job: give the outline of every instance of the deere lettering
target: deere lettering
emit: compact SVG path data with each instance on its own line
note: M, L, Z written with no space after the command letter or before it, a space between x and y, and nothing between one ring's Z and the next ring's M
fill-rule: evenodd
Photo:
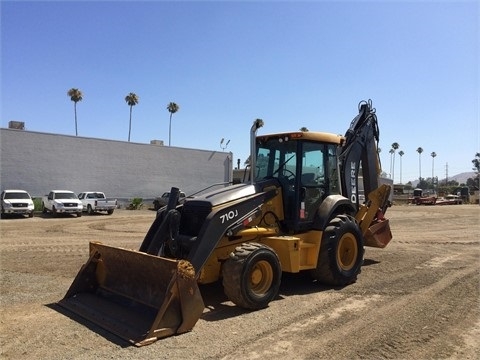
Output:
M229 212L222 215L220 215L221 221L222 219L222 224L229 220L231 220L238 216L238 210L232 211L234 210L229 211Z
M357 200L357 196L356 179L356 167L355 162L352 161L351 164L350 179L351 177L351 188L352 190L351 199L350 199L352 203L356 204Z

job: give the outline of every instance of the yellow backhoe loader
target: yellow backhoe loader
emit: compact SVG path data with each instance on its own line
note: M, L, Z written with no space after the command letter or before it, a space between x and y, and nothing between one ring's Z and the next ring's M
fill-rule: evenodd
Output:
M315 280L335 286L344 286L356 281L363 261L364 246L385 247L392 238L388 221L384 216L389 205L390 186L379 183L380 165L377 146L379 134L375 112L370 101L360 103L358 113L344 136L310 131L299 131L257 136L257 131L263 124L262 120L255 120L251 129L251 162L244 182L187 198L179 205L179 189L171 188L168 205L158 210L157 215L138 250L118 248L95 242L90 243L90 259L83 265L65 296L59 303L63 307L138 346L145 345L161 338L191 330L202 315L204 305L198 285L221 281L227 298L240 307L256 310L266 307L278 294L282 272L296 273L308 271Z

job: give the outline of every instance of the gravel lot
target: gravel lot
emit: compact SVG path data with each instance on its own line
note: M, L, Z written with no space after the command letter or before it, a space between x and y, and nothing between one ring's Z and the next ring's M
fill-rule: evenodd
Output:
M206 306L203 314L192 332L160 340L151 345L137 348L91 324L82 324L58 312L55 303L63 297L81 266L88 259L88 241L99 241L110 245L137 249L155 216L154 211L144 210L134 211L118 210L112 215L55 218L40 215L33 218L13 218L0 220L0 290L0 356L5 359L293 359L480 359L480 207L476 205L454 205L450 206L394 206L387 211L394 238L386 249L366 248L364 266L356 283L343 288L326 287L313 282L306 276L284 275L279 296L266 310L250 312L237 308L224 297L221 283L200 287Z

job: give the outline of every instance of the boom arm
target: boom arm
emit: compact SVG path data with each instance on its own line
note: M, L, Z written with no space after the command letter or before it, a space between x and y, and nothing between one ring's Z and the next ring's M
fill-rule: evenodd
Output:
M379 187L379 182L380 162L377 147L379 136L377 120L371 101L367 102L360 102L359 109L359 113L353 120L345 135L345 141L340 152L339 158L342 192L358 209L359 205L359 191L358 184L360 165L363 176L363 188L366 199L368 194Z
M380 162L377 145L379 138L379 132L377 120L371 101L360 103L359 113L354 119L345 135L345 140L339 156L339 161L342 189L343 194L357 207L356 217L364 237L365 246L384 247L388 244L392 237L388 220L383 216L389 204L389 196L392 186L379 184ZM360 167L362 172L364 193L367 200L365 204L359 205L359 194L358 183Z

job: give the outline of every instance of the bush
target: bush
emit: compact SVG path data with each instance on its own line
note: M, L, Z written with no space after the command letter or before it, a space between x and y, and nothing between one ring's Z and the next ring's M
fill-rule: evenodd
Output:
M132 210L134 210L141 209L143 205L143 198L133 198L130 203L127 209Z
M34 211L42 211L42 198L32 198L32 200L34 204Z

